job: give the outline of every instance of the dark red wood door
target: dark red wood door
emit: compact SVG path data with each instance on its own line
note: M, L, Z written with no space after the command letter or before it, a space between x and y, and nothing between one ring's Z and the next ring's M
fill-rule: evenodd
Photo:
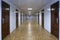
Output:
M9 12L8 8L10 8L10 6L6 3L2 1L2 39L4 39L10 32L9 21L10 17L9 16Z
M44 29L44 8L42 11L42 26Z
M59 2L54 3L52 6L51 4L51 10L52 8L51 13L51 33L58 38L59 38Z
M18 28L18 13L16 13L16 28Z

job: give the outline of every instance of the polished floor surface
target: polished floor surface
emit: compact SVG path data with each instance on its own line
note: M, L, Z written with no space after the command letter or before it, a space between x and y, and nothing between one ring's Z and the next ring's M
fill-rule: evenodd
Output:
M34 22L28 22L24 23L18 28L13 32L4 39L5 40L57 40L57 38L49 33L44 29L36 23Z

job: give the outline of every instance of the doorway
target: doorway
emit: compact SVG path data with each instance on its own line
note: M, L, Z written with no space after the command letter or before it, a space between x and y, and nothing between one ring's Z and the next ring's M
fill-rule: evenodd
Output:
M10 33L10 29L9 25L10 21L9 22L10 18L10 13L9 15L10 9L9 11L10 7L9 4L6 3L2 1L2 39L3 39Z
M38 25L39 23L39 11L38 13Z
M42 26L44 29L44 8L42 11Z
M18 28L18 13L16 13L16 28ZM18 12L17 8L16 11Z
M51 33L58 38L59 38L59 2L57 2L51 5L51 7L52 11L51 9Z
M22 23L22 17L23 15L21 13L20 17L21 25Z

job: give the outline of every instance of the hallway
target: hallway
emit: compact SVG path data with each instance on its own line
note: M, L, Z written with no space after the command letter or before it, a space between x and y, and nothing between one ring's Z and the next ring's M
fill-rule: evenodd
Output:
M60 0L0 0L0 40L60 40Z
M57 38L49 33L41 27L35 22L24 22L22 25L9 35L3 40L57 40Z

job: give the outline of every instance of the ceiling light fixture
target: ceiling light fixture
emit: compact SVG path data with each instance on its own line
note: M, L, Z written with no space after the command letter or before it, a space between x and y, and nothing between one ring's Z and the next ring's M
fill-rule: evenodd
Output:
M53 9L50 8L46 9L50 11L51 9L52 11L56 9L52 8Z
M32 10L32 8L28 8L28 10Z

